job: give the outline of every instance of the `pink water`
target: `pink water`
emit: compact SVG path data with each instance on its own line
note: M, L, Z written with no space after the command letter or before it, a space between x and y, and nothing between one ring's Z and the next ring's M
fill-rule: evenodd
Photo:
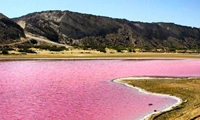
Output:
M155 110L162 110L176 103L177 100L168 97L151 95L139 92L135 89L116 83L112 82L113 79L124 77L137 76L177 76L181 77L190 76L200 76L200 60L149 60L147 61L119 60L54 60L50 61L44 60L34 60L30 61L0 61L0 120L29 120L33 119L38 120L131 120L139 119L152 112ZM149 106L149 102L154 105Z

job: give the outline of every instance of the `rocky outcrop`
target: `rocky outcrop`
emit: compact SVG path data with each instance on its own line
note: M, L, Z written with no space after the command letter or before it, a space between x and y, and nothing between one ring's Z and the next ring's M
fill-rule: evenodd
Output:
M4 15L0 13L0 32L1 30L0 35L0 44L14 43L12 42L17 41L19 41L21 37L25 37L25 35L23 29L17 24L15 22Z
M173 23L146 23L129 21L124 19L115 19L107 17L98 16L86 14L82 14L68 11L45 11L43 12L39 12L30 14L14 19L17 23L24 23L24 27L25 31L44 36L53 41L66 44L90 45L97 46L127 46L142 47L157 48L161 47L190 48L200 48L200 29L184 26L177 25Z

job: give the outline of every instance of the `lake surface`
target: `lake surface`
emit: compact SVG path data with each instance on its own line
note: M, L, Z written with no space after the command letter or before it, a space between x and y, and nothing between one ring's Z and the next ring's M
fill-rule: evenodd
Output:
M177 100L164 96L159 96L142 93L137 90L124 85L112 82L113 79L135 76L175 76L179 77L196 76L200 76L200 60L31 60L27 61L0 61L0 119L3 120L29 120L33 119L42 120L114 120L131 120L140 119L146 115L153 112L155 110L159 111L167 108L177 102ZM150 103L154 105L149 106Z

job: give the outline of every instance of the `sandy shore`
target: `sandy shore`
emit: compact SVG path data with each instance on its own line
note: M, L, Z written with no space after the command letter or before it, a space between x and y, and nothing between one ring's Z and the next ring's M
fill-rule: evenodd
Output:
M186 78L182 78L164 79L163 78L157 79L146 79L134 80L133 78L121 80L123 82L129 85L130 86L136 86L138 87L154 93L158 93L172 95L182 99L182 103L174 105L173 109L170 108L166 111L161 112L163 113L159 113L151 115L145 116L150 120L166 120L164 119L171 120L200 120L200 78L198 77L188 77L190 78L184 77Z
M112 53L114 54L108 53L76 53L70 54L72 53L66 53L58 52L51 54L44 52L40 54L36 54L16 55L0 55L0 60L18 59L200 59L200 55L198 54L190 54L172 53Z
M144 120L148 120L150 119L152 115L156 114L160 114L160 113L169 111L173 109L175 107L181 104L183 101L181 98L174 96L172 96L168 94L163 94L155 93L147 91L144 89L137 87L135 87L125 82L125 80L142 80L140 79L145 80L151 80L149 79L153 80L158 79L163 79L163 78L146 77L145 77L130 77L126 78L121 78L113 80L113 82L119 83L120 84L124 84L125 86L133 88L139 90L139 92L143 92L143 93L155 95L160 96L169 97L173 99L177 100L177 102L171 106L161 111L153 112L147 115L142 118ZM165 79L175 79L173 78L169 78L171 77L167 78L168 77L164 78Z

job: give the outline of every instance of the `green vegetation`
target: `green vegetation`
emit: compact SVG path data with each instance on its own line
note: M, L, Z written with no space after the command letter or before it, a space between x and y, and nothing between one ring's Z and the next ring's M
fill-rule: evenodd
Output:
M169 50L169 52L176 52L176 48L174 47L170 47Z
M135 49L133 46L126 46L128 47L124 46L110 46L106 48L117 50L115 51L120 52L121 52L125 50L129 52L135 52L134 48Z
M105 47L106 48L105 46L99 46L99 48L98 46L96 50L101 52L106 53Z
M118 52L123 52L121 51L128 49L126 47L122 46L111 46L107 48L112 49L113 49L117 51Z
M106 53L106 49L105 51L106 46L94 46L90 45L80 46L76 44L74 44L73 47L75 48L79 48L85 50L96 50L101 52Z
M35 45L35 44L39 43L34 39L31 39L30 42Z
M20 45L15 46L20 49L28 49L32 47L32 45L28 44L24 44Z
M4 47L0 47L1 54L6 55L10 54L9 53L9 50L14 50L14 49L8 46L2 46Z
M9 53L7 49L3 49L2 52L3 55L8 55Z
M25 49L27 48L18 50L19 52L28 53L36 53L36 52L30 49Z
M195 49L183 48L176 48L172 46L173 47L153 47L151 48L147 46L138 47L136 48L132 46L98 46L90 45L80 46L76 44L73 44L75 45L71 45L75 48L79 48L85 50L95 50L106 53L106 48L115 50L120 53L121 52L127 51L128 52L134 52L138 51L139 52L149 52L164 53L199 53L200 51L199 49Z
M35 46L33 47L46 50L53 51L58 51L69 50L65 47L63 46L57 47L59 46L51 46L45 45L41 45L39 46Z
M85 50L90 50L90 49L99 51L104 53L107 51L105 49L107 48L115 50L118 52L122 52L123 50L127 50L129 52L135 52L134 47L130 46L127 47L123 46L94 46L90 45L80 46L76 44L74 44L73 47L75 48L79 48Z

